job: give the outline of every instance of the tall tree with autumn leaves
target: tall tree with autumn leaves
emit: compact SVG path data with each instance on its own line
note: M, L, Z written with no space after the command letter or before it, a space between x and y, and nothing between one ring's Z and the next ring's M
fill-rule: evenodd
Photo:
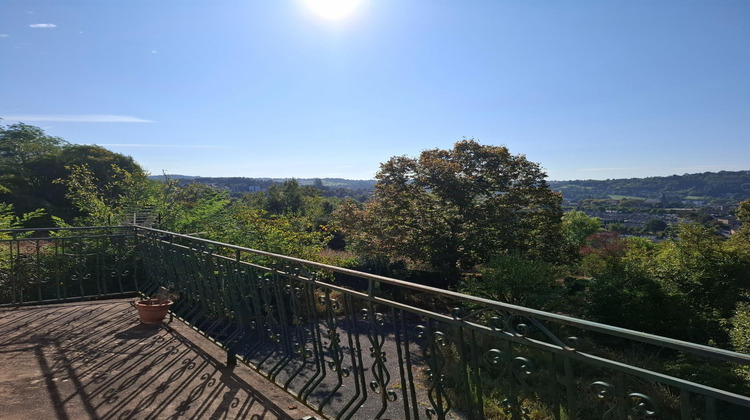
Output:
M550 190L545 180L546 174L538 164L528 161L524 155L514 155L504 146L483 145L472 139L457 142L452 150L433 149L424 151L417 159L404 156L394 157L380 166L373 197L360 208L353 202L344 203L338 213L338 223L361 253L383 256L440 271L450 280L458 280L461 270L468 270L498 254L514 252L533 258L555 261L563 258L565 246L561 228L561 195Z

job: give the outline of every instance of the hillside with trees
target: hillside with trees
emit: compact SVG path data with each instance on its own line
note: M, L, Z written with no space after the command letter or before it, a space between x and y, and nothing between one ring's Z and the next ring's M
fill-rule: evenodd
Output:
M552 190L561 192L565 201L598 200L645 200L658 200L660 207L700 206L705 205L735 206L746 197L750 196L750 171L723 171L656 177L598 180L546 181ZM271 185L280 184L287 180L283 178L211 177L205 177L181 175L149 176L153 180L175 179L198 182L222 188L237 196L249 191L265 190ZM312 185L322 190L327 196L348 197L356 198L362 201L374 191L376 180L351 180L339 178L299 178L295 180L302 186Z
M273 185L282 184L289 179L283 178L259 178L237 177L207 177L166 174L162 176L149 176L151 180L163 181L167 179L201 183L226 190L233 196L238 197L248 192L265 191ZM313 186L322 192L324 196L344 198L349 197L364 201L372 191L375 185L376 180L352 180L340 178L296 178L295 181L302 186Z
M577 201L588 199L618 199L622 198L639 199L658 199L667 207L674 203L682 205L686 202L701 202L714 205L735 205L744 199L750 196L750 171L722 171L657 177L599 180L549 181L552 189L561 192L566 200Z

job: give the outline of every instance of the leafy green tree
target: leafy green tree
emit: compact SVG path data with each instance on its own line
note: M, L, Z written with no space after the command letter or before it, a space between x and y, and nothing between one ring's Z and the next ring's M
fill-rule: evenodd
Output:
M737 303L743 300L750 286L750 265L747 258L708 229L696 223L679 225L678 237L655 245L643 240L629 239L606 244L596 249L597 255L607 255L603 259L606 263L604 269L594 275L589 291L589 304L587 308L589 316L602 322L670 336L675 338L704 343L713 342L721 344L728 341L724 322L734 314Z
M746 354L750 354L750 303L743 302L738 304L734 315L731 320L730 340L733 348L735 351Z
M558 270L553 264L538 260L528 260L518 255L508 254L495 257L480 269L480 276L468 276L461 282L460 291L471 295L537 309L553 310L563 294L563 289L556 281L559 276Z
M190 234L205 232L212 232L225 229L221 226L229 224L228 208L231 202L229 194L226 190L211 187L205 184L194 182L185 184L177 180L167 179L160 187L156 200L156 209L161 216L161 228L179 233Z
M134 208L142 207L151 203L150 184L144 173L131 173L112 164L112 174L103 185L87 164L68 167L71 173L65 178L54 181L67 187L66 196L81 213L75 220L75 224L87 226L101 226L119 223L122 215Z
M668 225L665 221L658 219L650 219L645 223L644 228L645 231L654 233L658 232L662 232L667 229Z
M737 218L745 225L750 225L750 198L739 203L735 213Z
M131 174L145 174L140 166L130 157L115 153L99 146L81 145L71 145L60 138L47 135L41 128L24 124L17 124L6 127L0 127L0 199L13 205L18 214L41 208L46 209L46 217L36 219L45 226L51 225L50 216L54 215L70 220L77 216L83 216L67 197L67 186L53 181L69 176L69 167L86 165L92 174L92 181L100 190L113 187L109 180L116 176L113 170L113 164ZM121 189L111 193L126 194L125 190Z
M709 318L728 318L732 313L740 296L746 292L750 283L745 266L740 256L728 249L718 236L708 229L698 224L682 224L679 228L678 240L665 241L658 249L650 265L652 274L662 282L671 294L680 295L692 306L702 311Z
M12 169L26 169L26 165L33 159L42 155L54 153L67 143L62 139L58 137L48 136L41 128L21 123L4 127L0 126L0 164L3 172Z
M373 197L361 208L354 203L343 204L338 214L338 221L347 234L357 245L361 253L380 255L426 265L443 273L450 279L457 279L461 270L468 270L494 256L509 251L518 252L527 258L560 259L564 242L561 227L561 196L551 191L545 181L546 175L536 163L530 162L522 155L513 155L504 147L481 145L472 139L457 142L452 150L433 149L422 152L419 158L395 157L381 165Z
M67 187L62 183L56 183L55 180L66 178L70 172L70 168L84 166L90 171L92 184L101 190L108 189L113 196L127 194L126 185L110 182L111 179L118 177L116 170L123 170L134 176L145 177L145 172L131 157L116 153L99 146L85 145L66 145L56 152L40 155L29 162L28 167L35 177L37 184L33 194L42 200L51 213L66 219L82 216L67 197Z
M691 335L686 332L692 325L689 313L680 299L669 294L660 283L647 272L618 265L608 267L601 273L594 277L588 288L588 302L583 308L588 317L602 323L671 337L685 339Z
M32 220L43 216L45 212L42 208L28 213L25 213L20 216L16 215L12 204L4 203L0 203L0 230L11 229L17 229L27 227L28 222ZM0 231L0 239L10 239L11 235Z
M320 253L325 247L330 238L330 234L325 231L313 228L305 218L288 215L269 215L266 211L247 207L241 203L236 202L227 209L229 216L226 223L216 227L208 236L223 241L265 251L311 260L320 260Z
M746 199L740 203L736 211L736 215L742 224L738 231L728 239L726 246L742 258L743 262L748 266L748 273L750 273L750 199Z
M276 184L269 187L265 195L265 209L271 214L294 214L303 215L309 212L310 198L322 197L321 191L313 186L300 186L298 182L294 179L290 179L280 185Z
M590 217L581 211L573 210L564 213L562 217L562 227L564 235L569 244L577 249L579 249L586 244L586 238L598 232L602 229L602 224L601 219L594 217Z
M42 129L29 125L20 123L4 127L0 125L0 187L0 199L14 206L16 211L21 213L28 212L41 207L46 207L45 201L38 196L39 182L36 175L30 166L33 161L43 156L57 154L66 143L62 138L46 135Z

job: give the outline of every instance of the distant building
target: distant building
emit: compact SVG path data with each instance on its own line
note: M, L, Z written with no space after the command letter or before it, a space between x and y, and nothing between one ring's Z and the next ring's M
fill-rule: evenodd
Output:
M724 216L715 219L720 223L726 226L725 230L729 232L730 236L734 234L738 231L742 224L737 217L729 215L731 216Z

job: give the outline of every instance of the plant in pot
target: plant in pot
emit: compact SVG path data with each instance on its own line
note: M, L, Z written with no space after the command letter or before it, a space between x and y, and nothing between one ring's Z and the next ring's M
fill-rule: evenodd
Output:
M171 288L161 287L150 299L144 299L131 303L137 310L142 323L145 324L160 324L166 316L170 308L178 296Z

